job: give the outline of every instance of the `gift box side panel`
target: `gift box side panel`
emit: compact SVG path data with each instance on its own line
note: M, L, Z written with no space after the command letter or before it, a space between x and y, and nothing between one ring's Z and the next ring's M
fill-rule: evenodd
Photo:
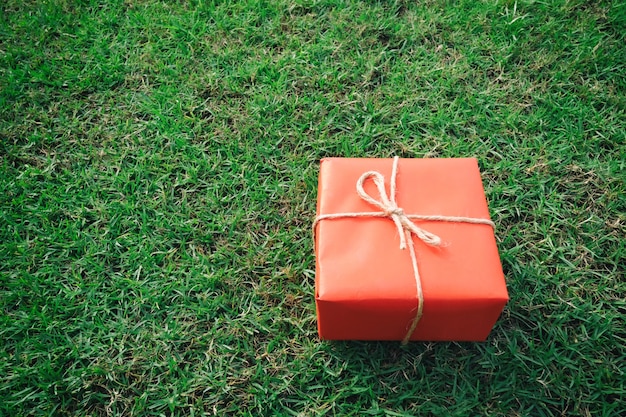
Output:
M495 299L469 300L452 302L448 300L429 300L425 307L424 316L410 340L431 341L472 341L476 342L485 341L499 317L509 297Z
M416 305L407 300L377 300L373 302L347 300L343 302L337 301L328 301L316 299L319 337L324 340L403 340L414 317ZM473 300L463 303L447 301L443 302L429 301L425 310L424 315L410 340L417 341L457 341L480 342L485 340L499 317L507 299L493 299L491 300Z
M409 328L417 306L414 300L359 300L329 301L317 299L316 303L318 316L318 330L321 340L400 340L404 338Z

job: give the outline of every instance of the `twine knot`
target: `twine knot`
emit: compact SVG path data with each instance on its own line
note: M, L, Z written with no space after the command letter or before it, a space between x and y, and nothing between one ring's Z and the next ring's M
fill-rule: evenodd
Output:
M395 208L393 209L392 209L385 211L385 214L389 217L394 216L392 215L403 216L404 214L404 210L400 208Z

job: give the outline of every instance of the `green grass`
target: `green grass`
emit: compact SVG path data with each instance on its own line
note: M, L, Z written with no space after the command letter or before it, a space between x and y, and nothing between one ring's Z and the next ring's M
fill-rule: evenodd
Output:
M142 415L613 416L626 409L626 281L626 4L622 1L386 1L328 0L260 1L9 1L0 6L0 400L0 415ZM486 343L414 343L403 349L396 343L322 343L317 338L314 299L314 262L310 226L315 213L318 160L324 156L391 157L478 157L512 299Z

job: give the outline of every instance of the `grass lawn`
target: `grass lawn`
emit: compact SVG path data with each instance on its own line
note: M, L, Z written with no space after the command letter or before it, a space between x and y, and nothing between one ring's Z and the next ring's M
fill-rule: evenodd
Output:
M626 409L626 5L625 1L471 1L275 0L221 1L7 1L0 8L0 415L145 416L181 415L318 416L613 416ZM475 157L479 159L511 300L486 343L411 343L320 342L317 336L314 297L314 258L310 227L315 214L319 159L327 156L392 157Z

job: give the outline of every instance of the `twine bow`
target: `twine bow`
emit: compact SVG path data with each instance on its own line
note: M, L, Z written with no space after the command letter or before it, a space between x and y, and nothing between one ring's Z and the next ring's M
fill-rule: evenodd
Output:
M395 200L395 181L392 182L391 198L388 197L384 186L384 176L378 172L374 171L368 171L361 175L357 182L356 187L358 195L364 200L373 205L380 208L383 212L385 217L391 218L396 226L400 237L400 249L406 249L406 244L405 231L415 234L421 240L425 243L432 246L440 246L441 240L438 236L423 229L415 225L405 213L403 209L399 208ZM372 176L381 200L377 200L369 195L363 188L364 182ZM394 171L391 178L394 180L396 176ZM394 167L398 166L394 163Z
M424 303L421 280L417 263L412 235L413 234L426 244L432 246L440 246L442 241L440 237L417 226L410 219L452 222L457 222L488 225L495 229L495 224L489 219L453 216L405 214L404 210L396 204L396 181L399 159L396 155L393 160L392 171L390 183L390 196L387 195L384 184L384 176L376 171L367 171L360 176L356 184L357 194L365 201L383 211L377 212L353 212L318 215L313 224L314 233L317 224L323 220L344 218L373 217L387 218L393 221L398 231L400 239L400 249L404 251L408 247L415 279L418 304L415 316L402 342L403 346L407 344L415 330L423 314L423 307ZM378 200L369 195L364 189L363 185L368 178L372 178L380 196Z

